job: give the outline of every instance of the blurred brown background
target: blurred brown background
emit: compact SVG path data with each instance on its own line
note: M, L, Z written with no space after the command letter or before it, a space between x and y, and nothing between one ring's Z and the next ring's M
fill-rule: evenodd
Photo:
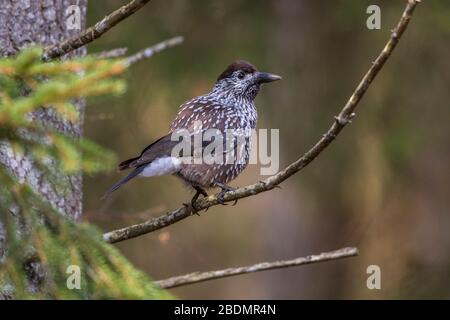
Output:
M156 279L196 271L203 271L279 259L287 259L348 246L358 246L361 255L356 258L217 280L175 289L171 292L181 298L325 298L450 298L450 110L449 106L450 60L450 2L433 0L419 6L411 24L397 49L362 101L355 120L324 153L306 169L283 184L283 188L242 200L235 207L225 206L214 207L200 217L194 216L164 230L118 244L121 251L137 266ZM264 87L257 100L260 117L259 128L280 128L281 168L297 158L323 134L387 39L390 31L400 16L406 1L220 0L208 1L154 0L149 5L91 46L90 53L125 46L131 53L172 36L184 35L185 43L139 63L127 73L129 89L125 95L105 100L91 101L86 118L86 135L116 152L120 160L132 156L165 132L179 105L186 100L209 90L217 76L229 63L238 58L248 59L261 69L283 75L283 81ZM120 177L118 173L85 178L85 218L106 231L142 221L175 208L193 195L173 177L161 177L134 181L120 190L105 204L99 200L104 191ZM88 24L92 24L126 1L89 1ZM382 290L366 289L366 267L372 264L380 265L382 274ZM381 8L382 30L366 29L366 7L377 3ZM253 164L232 185L241 186L259 180L259 167Z

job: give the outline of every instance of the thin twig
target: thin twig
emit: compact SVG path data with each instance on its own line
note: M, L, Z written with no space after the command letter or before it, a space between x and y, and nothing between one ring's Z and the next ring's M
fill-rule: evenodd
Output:
M285 260L269 262L264 262L252 265L205 272L196 272L184 275L169 278L153 282L164 289L177 287L215 279L238 275L274 269L284 268L309 264L357 256L358 252L357 248L352 247L348 247L337 250L316 255L311 255L290 260Z
M47 47L44 52L43 60L46 61L62 56L87 44L99 38L117 24L133 14L147 4L151 0L133 0L121 7L105 17L94 25L83 31L79 34L61 42Z
M396 27L392 30L390 38L384 48L368 70L345 105L340 112L335 118L331 126L318 142L302 156L283 170L276 174L264 180L254 184L239 188L233 191L226 192L223 197L224 202L228 202L247 197L276 188L279 184L307 166L310 163L332 142L347 124L349 124L355 115L354 111L372 82L390 56L407 27L416 6L420 1L418 0L408 0L406 7ZM179 208L164 215L145 221L145 222L109 232L104 234L105 241L113 243L140 236L168 226L186 218L190 216L194 213L192 206L188 206ZM198 199L194 206L200 210L220 204L217 195L211 195L209 197Z
M184 40L183 36L178 36L173 38L165 40L150 47L141 50L136 53L125 58L124 59L125 65L129 66L143 59L152 57L154 54L175 46L181 44ZM127 51L127 48L117 48L110 50L101 52L94 54L94 57L98 59L118 58L125 55Z
M154 55L154 54L182 43L185 39L181 36L178 36L161 42L157 44L142 50L126 58L125 61L126 65L131 65L145 58L149 58Z
M110 50L104 51L97 53L92 54L94 58L99 59L103 59L118 58L123 56L127 53L128 49L129 48L123 47L121 48L117 48Z

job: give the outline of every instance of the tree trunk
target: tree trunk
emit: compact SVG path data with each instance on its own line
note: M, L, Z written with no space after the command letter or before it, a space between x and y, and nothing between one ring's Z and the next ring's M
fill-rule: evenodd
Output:
M35 44L45 46L59 42L77 33L85 27L87 0L0 0L0 57L10 56L15 54L23 48ZM82 212L82 174L68 176L63 173L58 176L58 187L54 186L39 169L35 167L30 157L15 154L7 141L0 141L0 165L4 165L23 182L27 182L59 211L75 220L80 219ZM52 110L44 108L32 115L33 119L39 120L65 133L80 137L82 133L82 121L75 123L58 119ZM72 5L77 5L80 13L80 29L68 29L71 25L67 23L66 10ZM41 274L38 264L34 263L29 265L27 270L30 278L30 291L38 290ZM5 234L4 229L0 220L0 263L5 256ZM84 100L80 99L75 103L81 119L83 119L84 107ZM70 56L86 54L84 48L71 53ZM2 298L8 298L7 294Z
M0 4L0 56L14 55L23 48L35 43L45 46L59 42L79 32L80 29L68 30L66 11L71 5L77 5L80 10L80 28L84 29L85 23L87 0L2 0ZM71 176L61 175L61 182L66 188L57 188L51 184L41 172L35 168L29 157L24 157L14 154L7 142L0 142L0 163L5 165L21 180L29 183L46 199L61 212L74 219L79 219L82 213L82 178L81 174ZM46 124L54 127L63 132L77 136L82 136L82 122L74 123L59 120L50 109L44 109L32 115ZM83 119L84 101L80 100L75 103L80 114L80 119ZM81 55L85 54L85 48L70 54L74 55Z

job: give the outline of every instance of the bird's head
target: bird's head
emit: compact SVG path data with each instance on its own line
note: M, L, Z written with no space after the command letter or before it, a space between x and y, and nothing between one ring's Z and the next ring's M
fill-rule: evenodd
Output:
M261 84L276 81L281 79L281 77L277 75L265 72L260 72L249 62L242 60L237 60L228 66L224 72L218 77L215 87L216 90L222 91L232 95L236 98L245 98L253 100L259 91Z

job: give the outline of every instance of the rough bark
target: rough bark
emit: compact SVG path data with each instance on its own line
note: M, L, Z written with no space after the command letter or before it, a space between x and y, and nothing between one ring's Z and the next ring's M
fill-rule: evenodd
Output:
M66 9L71 5L79 5L81 14L81 29L84 29L86 12L87 0L42 0L38 1L26 0L2 0L0 6L0 56L7 56L14 55L24 47L34 44L46 46L59 42L79 32L80 30L68 30L66 23ZM82 178L81 174L70 176L60 175L61 182L66 188L55 188L34 165L30 157L14 154L7 142L3 141L0 146L0 163L7 166L20 180L29 182L42 196L63 213L75 219L79 219L82 212ZM43 109L33 114L33 118L41 121L58 129L63 132L77 136L82 136L82 122L74 123L57 118L50 108ZM83 119L84 101L80 100L75 103L80 114L80 119ZM85 54L85 48L71 53L71 55L81 55Z
M84 29L85 23L87 0L1 0L0 5L0 56L2 57L14 55L23 48L35 44L46 46L59 42L79 32L80 30L68 30L66 22L66 9L71 5L78 5L80 9L80 28ZM0 164L8 168L17 176L20 181L30 183L35 189L39 193L61 212L74 219L79 219L82 212L82 174L68 176L60 173L58 177L58 185L63 187L55 187L40 170L35 167L31 158L27 155L21 156L14 153L7 141L0 141ZM33 119L42 121L47 125L52 126L65 133L74 135L78 137L82 135L82 121L74 123L57 118L50 108L43 108L38 112L32 114ZM0 261L4 258L6 243L5 234L0 220ZM30 290L36 290L39 281L33 281L35 276L39 276L41 272L30 272ZM84 100L80 99L75 104L80 114L79 118L83 120L84 106ZM70 56L86 54L83 48L69 54Z

